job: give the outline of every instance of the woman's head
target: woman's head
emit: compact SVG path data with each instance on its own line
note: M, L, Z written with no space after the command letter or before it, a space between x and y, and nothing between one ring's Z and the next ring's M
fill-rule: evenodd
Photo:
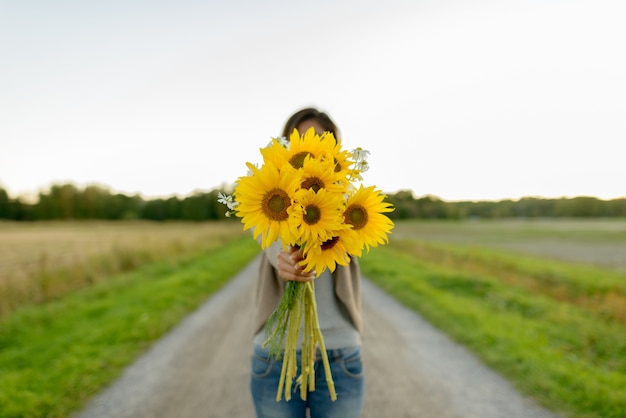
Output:
M288 139L295 128L302 134L311 126L315 128L317 134L321 134L326 131L331 132L337 140L339 137L339 131L336 125L327 114L314 108L306 108L296 112L289 118L285 124L282 135Z

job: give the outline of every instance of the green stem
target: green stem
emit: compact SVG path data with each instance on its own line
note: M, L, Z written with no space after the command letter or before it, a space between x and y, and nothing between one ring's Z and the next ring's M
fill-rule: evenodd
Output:
M304 288L303 283L290 281L286 285L284 293L278 306L268 319L265 328L266 339L262 346L268 348L269 355L276 359L281 359L290 321L290 315L294 307L294 303L298 300L302 300L303 292Z
M319 324L317 313L317 308L314 293L314 287L311 282L307 282L312 284L306 288L309 293L309 299L313 310L314 332L317 337L317 341L319 344L319 348L321 352L329 393L332 401L336 401L337 397L330 369L329 362L323 337Z

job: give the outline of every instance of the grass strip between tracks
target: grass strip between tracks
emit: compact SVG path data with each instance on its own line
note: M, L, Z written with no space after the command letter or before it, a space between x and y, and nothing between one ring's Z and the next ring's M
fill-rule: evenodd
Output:
M259 245L248 237L231 242L220 248L201 254L156 262L114 277L104 282L44 304L19 310L0 321L0 417L64 417L83 406L85 402L117 377L123 369L182 319L231 278L259 252Z

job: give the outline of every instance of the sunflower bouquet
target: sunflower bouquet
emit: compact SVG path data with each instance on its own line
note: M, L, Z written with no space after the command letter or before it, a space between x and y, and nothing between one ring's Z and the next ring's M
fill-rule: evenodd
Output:
M359 257L363 251L387 242L394 223L383 213L393 211L392 205L384 201L385 196L373 186L365 187L361 184L363 172L367 170L367 151L358 148L350 152L343 149L332 133L317 134L312 127L303 134L294 129L289 141L284 138L274 138L268 146L261 149L263 163L261 168L247 162L248 174L239 178L232 196L220 194L219 201L227 205L230 212L241 218L244 230L252 229L254 238L260 240L263 250L279 239L285 251L290 247L297 247L301 251L303 271L315 271L318 278L326 268L333 272L337 265L348 265L352 256ZM285 400L291 399L291 387L295 379L300 385L301 399L306 399L307 392L315 390L315 375L313 368L318 346L321 354L331 399L337 400L324 342L318 320L314 282L290 282L286 284L284 293L278 306L266 323L266 339L264 346L269 347L270 354L279 357L284 356L276 400L280 402L284 390ZM298 368L296 362L297 341L301 330L303 334L301 352L300 376L296 376Z

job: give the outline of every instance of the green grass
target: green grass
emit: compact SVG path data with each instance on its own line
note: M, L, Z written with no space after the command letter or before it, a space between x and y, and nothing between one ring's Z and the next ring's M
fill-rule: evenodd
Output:
M375 249L362 259L363 274L477 354L484 362L511 380L521 391L551 409L575 417L626 417L626 274L622 269L594 267L576 262L561 262L533 256L539 252L546 255L566 243L569 253L554 253L576 261L589 254L600 260L609 250L609 266L624 266L622 249L626 248L626 222L572 221L508 221L494 222L397 222L391 245ZM22 307L0 320L0 417L64 417L83 406L86 401L114 380L126 366L228 280L259 251L257 243L246 234L243 239L190 256L188 251L170 253L166 248L163 262L148 262L129 272L107 275L89 286L35 306ZM173 229L173 236L186 235ZM200 242L215 241L202 236ZM414 236L429 240L419 243Z
M246 236L209 252L149 264L127 273L117 275L106 281L51 302L19 310L0 321L0 417L63 417L78 409L91 397L116 378L123 369L160 337L217 290L258 253L258 244Z
M378 248L363 257L361 264L364 274L404 304L420 313L432 323L476 353L484 362L511 380L521 391L551 409L573 417L626 417L626 326L622 313L626 292L626 274L594 267L587 267L490 249L442 243L422 243L412 240L392 241L389 246ZM594 300L607 302L609 306L593 305Z

